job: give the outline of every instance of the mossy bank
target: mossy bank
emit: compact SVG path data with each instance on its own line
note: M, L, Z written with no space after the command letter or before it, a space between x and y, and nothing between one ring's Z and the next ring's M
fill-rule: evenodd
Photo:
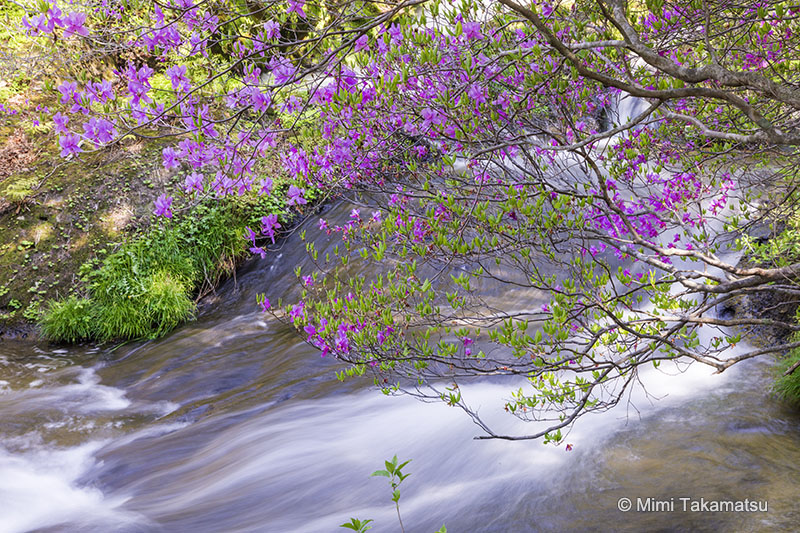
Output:
M16 102L17 114L0 116L0 152L5 162L0 171L0 337L32 337L41 332L45 338L58 342L101 341L159 336L195 314L197 299L228 275L249 252L244 227L259 228L261 216L276 213L285 224L297 211L290 213L283 199L287 185L273 175L276 185L272 196L249 195L221 200L184 195L180 191L186 171L165 171L161 164L161 149L176 140L127 140L119 145L69 161L61 159L49 130L37 125L36 101ZM173 219L153 216L154 199L165 193L177 196Z
M5 162L0 170L0 336L24 336L31 332L30 325L38 319L45 301L67 296L81 290L78 273L81 266L89 260L107 255L120 243L148 225L153 201L160 191L174 186L178 176L159 171L157 165L160 142L141 143L134 140L94 154L86 154L80 159L65 162L58 155L54 140L31 124L31 117L21 113L17 115L0 117L0 159Z

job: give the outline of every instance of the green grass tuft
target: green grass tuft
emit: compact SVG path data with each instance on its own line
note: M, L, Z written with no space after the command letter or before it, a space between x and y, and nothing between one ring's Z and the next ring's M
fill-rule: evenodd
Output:
M173 329L183 322L193 317L195 310L195 302L189 297L193 287L189 282L176 278L173 274L161 269L150 276L148 286L143 299L143 313L146 317L144 321L149 321L152 327L150 336L157 337Z
M800 406L800 368L796 370L791 374L787 376L783 375L785 371L800 360L800 349L794 349L779 367L780 371L780 375L773 385L773 392L777 397L786 402L796 406Z
M96 307L91 300L74 296L58 301L51 301L46 311L43 315L39 323L42 335L51 340L58 342L66 342L73 343L95 337L95 329L96 319L94 311Z

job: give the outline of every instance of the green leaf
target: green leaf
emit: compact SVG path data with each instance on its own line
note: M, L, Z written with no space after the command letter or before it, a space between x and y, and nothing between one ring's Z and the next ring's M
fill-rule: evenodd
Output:
M372 526L367 525L374 520L371 519L361 520L352 517L349 523L342 524L338 527L350 529L357 532L362 533L372 528Z

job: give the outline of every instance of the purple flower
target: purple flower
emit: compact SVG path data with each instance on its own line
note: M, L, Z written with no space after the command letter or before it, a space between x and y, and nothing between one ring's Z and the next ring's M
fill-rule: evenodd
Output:
M403 37L402 28L397 24L393 24L388 28L388 32L392 40L396 45L402 43Z
M349 327L347 324L341 324L338 328L336 337L335 341L336 349L343 353L348 353L351 348L349 340L347 334Z
M259 194L262 195L267 194L268 196L271 192L273 185L273 180L267 177L261 180Z
M362 35L362 36L358 38L355 42L355 51L358 52L363 50L367 50L369 48L368 45L369 39L367 35Z
M260 255L262 259L266 258L267 254L265 250L263 248L259 247L252 247L249 249L251 253Z
M26 33L30 35L35 35L39 33L48 33L48 20L45 15L38 15L29 20L26 16L22 18L22 25L27 29Z
M263 312L267 312L271 307L271 304L268 298L264 298L264 300L260 302L259 306L260 305Z
M83 151L79 146L80 138L77 134L68 133L59 137L59 144L61 148L61 156L65 158Z
M273 39L280 36L280 24L273 20L267 22L264 24L265 36L268 39Z
M95 94L97 99L101 102L105 102L109 100L114 98L114 93L112 83L109 81L105 80L91 84L91 89Z
M133 65L129 65L125 73L129 77L128 88L131 95L131 105L136 106L140 105L140 101L151 102L151 98L147 94L151 88L149 81L149 77L154 73L153 69L145 65L137 71Z
M162 150L163 166L168 169L179 167L177 156L178 155L174 149L170 147L168 147Z
M251 87L247 89L251 105L255 111L262 111L268 109L272 102L270 93L261 91L256 87Z
M288 206L308 204L307 200L302 196L306 193L305 189L299 188L292 184L289 188L287 195L288 195L289 199L287 203Z
M64 29L64 37L68 37L74 34L84 36L88 36L89 32L84 25L87 16L85 13L71 12L63 19Z
M68 103L73 100L77 91L77 83L73 82L64 82L57 88L61 95L60 103L64 104Z
M481 26L479 22L467 22L462 25L465 37L469 39L481 39L483 36L481 32Z
M294 12L300 17L307 18L306 13L302 10L305 4L305 0L288 0L287 14Z
M266 237L270 238L273 244L275 243L275 229L282 227L278 222L278 214L270 214L261 218L262 226L262 232Z
M194 172L186 176L184 184L184 190L188 193L195 190L199 192L203 192L203 174L201 173Z
M249 240L255 244L255 242L257 235L248 225L245 229L245 233L244 235L245 239Z
M314 284L314 280L312 276L308 275L302 277L302 282L305 287L312 287Z
M53 116L54 128L55 132L59 134L64 134L68 133L67 124L69 122L69 118L61 113L62 112L58 112Z
M277 62L271 73L274 75L276 84L283 85L290 81L294 77L296 70L293 64L286 59Z
M278 214L271 214L261 218L262 226L262 230L266 231L272 229L279 228L282 226L277 222L278 218Z
M440 125L444 123L444 117L437 111L430 108L425 108L421 110L421 115L423 119L423 128L427 129L433 125Z
M380 345L384 344L390 334L394 332L394 327L393 329L390 325L384 330L379 330L377 333L376 337Z
M191 83L186 76L187 68L183 65L175 65L168 68L165 73L171 82L173 89L183 91L187 91L191 89Z
M109 120L95 118L93 117L83 125L87 138L95 142L106 144L112 141L117 132L116 131L113 124Z
M152 212L158 216L164 216L168 218L172 217L171 207L173 200L173 198L162 194L155 202L155 210Z
M477 104L485 103L487 100L485 94L485 89L477 84L473 84L469 86L467 91L467 95Z
M290 311L289 316L294 319L297 318L305 318L304 304L305 303L301 301L293 306Z
M293 113L302 109L303 105L301 101L295 96L291 95L283 105L282 107L282 111L288 113Z

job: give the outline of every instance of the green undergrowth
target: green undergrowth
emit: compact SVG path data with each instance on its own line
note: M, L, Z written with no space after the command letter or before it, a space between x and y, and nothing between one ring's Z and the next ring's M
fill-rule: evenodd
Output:
M767 202L762 205L764 212L760 234L749 235L745 233L739 237L737 243L744 254L743 267L782 268L797 263L800 259L800 212L797 201L796 192L789 202L782 194L776 196L782 200L778 203ZM779 290L771 294L765 293L759 296L751 295L752 307L747 312L757 314L759 318L771 319L780 322L789 322L800 323L800 309L794 294ZM800 360L800 349L795 348L777 359L774 371L776 377L771 387L772 393L780 400L800 409L800 367L788 376L785 372ZM780 342L800 341L800 334L796 333L789 335L783 330L772 331L767 327L765 337L767 343ZM794 167L784 169L784 182L778 184L778 190L795 190L795 185L800 177ZM797 286L800 281L796 279L786 278L778 284L783 285L791 283ZM757 331L754 339L759 340L762 333Z
M800 368L787 376L783 374L800 360L800 349L795 349L784 359L778 367L780 372L779 376L773 385L773 391L777 397L786 402L795 406L800 407Z
M92 154L83 154L81 159L65 161L60 158L51 138L45 135L28 134L28 142L38 150L34 160L11 174L4 174L0 168L0 338L6 333L24 329L37 320L45 301L67 295L78 286L75 281L79 267L92 257L105 254L139 228L146 226L152 210L152 203L161 191L174 190L181 175L170 176L156 168L160 158L161 144L154 142L140 148L131 143ZM0 128L0 155L15 144ZM19 125L20 116L4 121L14 126Z
M102 341L158 337L195 316L197 297L218 284L221 279L231 274L238 262L249 254L244 232L246 226L258 229L262 215L277 213L284 227L290 223L291 215L285 204L285 184L269 196L255 196L205 202L170 220L165 219L130 239L103 259L95 258L84 263L80 270L80 276L86 288L85 295L50 301L39 322L42 337L55 342ZM310 191L307 197L313 201L314 193Z

